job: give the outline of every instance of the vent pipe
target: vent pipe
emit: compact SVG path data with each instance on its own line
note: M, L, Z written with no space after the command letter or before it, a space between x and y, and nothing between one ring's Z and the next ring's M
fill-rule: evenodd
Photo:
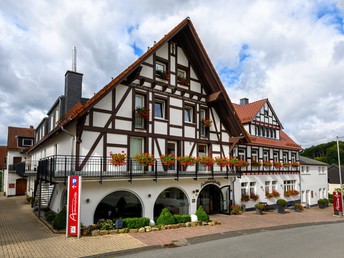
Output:
M73 55L72 60L72 71L75 72L76 72L76 48L77 47L73 46L73 52L72 50Z

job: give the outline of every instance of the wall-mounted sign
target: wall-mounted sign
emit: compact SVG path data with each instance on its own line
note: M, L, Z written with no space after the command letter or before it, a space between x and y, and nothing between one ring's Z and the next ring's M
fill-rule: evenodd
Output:
M14 183L10 183L9 186L9 188L15 188L15 184Z
M68 176L68 183L67 208L66 237L74 236L75 237L80 237L80 205L81 183L81 176Z
M201 184L201 188L206 185L209 184L217 184L215 185L221 186L221 183L219 181L212 179L206 181L202 183Z

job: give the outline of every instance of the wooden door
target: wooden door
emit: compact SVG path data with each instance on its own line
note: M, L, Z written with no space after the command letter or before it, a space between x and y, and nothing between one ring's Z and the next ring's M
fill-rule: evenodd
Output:
M16 182L16 193L17 197L19 195L25 195L26 190L27 186L27 180L25 179L17 179Z

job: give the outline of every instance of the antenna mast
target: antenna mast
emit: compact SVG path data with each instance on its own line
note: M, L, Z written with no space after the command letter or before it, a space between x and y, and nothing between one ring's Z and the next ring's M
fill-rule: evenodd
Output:
M72 71L75 72L76 72L76 48L77 47L73 46L73 51L72 66Z

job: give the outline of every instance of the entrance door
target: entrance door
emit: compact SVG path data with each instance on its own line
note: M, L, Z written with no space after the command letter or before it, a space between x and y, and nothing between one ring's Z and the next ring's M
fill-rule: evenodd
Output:
M211 214L217 213L221 213L222 209L223 197L221 190L215 185L210 184L210 185L205 186L201 191L198 198L197 202L197 206L198 206L202 205L206 213Z
M306 207L310 207L310 190L307 190L306 193Z
M25 179L17 179L16 182L16 194L17 196L21 195L25 195L26 190L27 186L27 180Z

